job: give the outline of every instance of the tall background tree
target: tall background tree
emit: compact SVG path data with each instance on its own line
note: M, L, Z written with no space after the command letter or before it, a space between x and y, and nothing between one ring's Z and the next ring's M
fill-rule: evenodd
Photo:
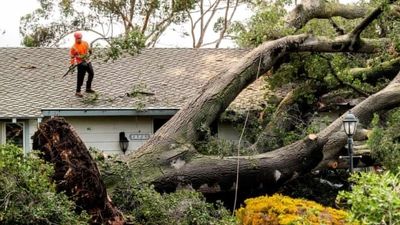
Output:
M21 18L20 31L23 37L23 45L28 46L56 46L69 34L76 30L83 30L91 32L97 35L99 40L104 40L113 49L109 52L115 53L124 48L134 53L139 49L146 46L155 46L162 34L172 25L190 23L190 29L182 31L184 36L191 36L193 43L193 47L199 48L206 44L214 44L217 48L226 35L239 5L246 3L238 0L214 0L210 1L202 0L153 0L149 1L137 0L40 0L40 8L26 15ZM204 43L205 34L213 31L218 33L218 38L210 43ZM116 58L120 54L115 54Z

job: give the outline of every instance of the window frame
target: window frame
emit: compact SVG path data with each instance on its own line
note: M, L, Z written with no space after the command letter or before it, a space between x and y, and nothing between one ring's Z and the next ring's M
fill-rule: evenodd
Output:
M3 121L5 122L2 122L2 129L1 140L1 144L6 144L7 142L6 132L6 128L7 124L15 124L15 123L7 121ZM24 121L17 121L16 124L22 124L22 129L23 135L22 140L22 148L25 152L26 142L26 136L25 138L26 132L26 122Z

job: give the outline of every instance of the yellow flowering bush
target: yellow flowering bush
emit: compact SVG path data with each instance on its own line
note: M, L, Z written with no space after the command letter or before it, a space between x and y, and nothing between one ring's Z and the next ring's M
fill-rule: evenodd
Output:
M315 202L301 199L295 199L278 194L271 196L263 196L255 198L250 198L245 201L246 206L237 210L236 216L240 224L245 225L263 225L267 224L272 225L318 225L322 224L327 225L331 225L358 224L348 222L347 218L349 216L347 212L341 210L337 210L329 207L325 207Z

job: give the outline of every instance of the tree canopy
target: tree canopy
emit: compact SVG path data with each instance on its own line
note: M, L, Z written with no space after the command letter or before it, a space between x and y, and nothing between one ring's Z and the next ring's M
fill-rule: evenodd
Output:
M241 0L214 0L210 1L200 0L153 0L149 1L135 0L39 0L40 8L22 17L20 24L20 32L23 37L23 46L57 46L63 38L77 30L82 30L92 32L98 36L98 40L106 41L114 58L118 58L120 50L127 50L131 53L135 53L141 48L148 46L154 46L165 31L173 25L188 23L189 28L183 30L180 35L192 38L192 46L198 48L204 45L214 45L218 47L226 36L239 5L246 4ZM206 33L215 32L219 34L217 39L210 42L205 42Z

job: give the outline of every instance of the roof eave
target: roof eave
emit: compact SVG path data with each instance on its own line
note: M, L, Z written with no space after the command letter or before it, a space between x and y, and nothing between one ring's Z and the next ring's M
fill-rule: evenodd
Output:
M41 110L43 116L47 117L48 116L66 116L70 117L85 116L173 116L180 109L172 108L146 108L142 109L122 108L64 108L47 108Z

